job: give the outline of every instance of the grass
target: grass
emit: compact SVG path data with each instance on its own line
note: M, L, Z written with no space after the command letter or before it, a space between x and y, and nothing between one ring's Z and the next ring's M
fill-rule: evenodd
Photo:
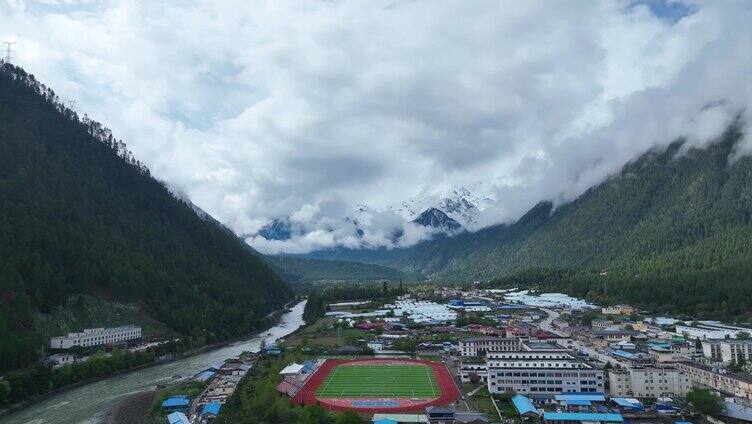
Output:
M337 365L318 388L316 395L322 398L337 398L342 397L357 398L397 397L404 398L434 398L441 394L432 368L426 365Z

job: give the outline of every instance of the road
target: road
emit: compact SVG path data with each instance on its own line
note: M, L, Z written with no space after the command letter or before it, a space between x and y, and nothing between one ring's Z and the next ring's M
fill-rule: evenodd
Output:
M548 331L557 335L561 337L567 337L567 335L558 330L553 327L553 322L560 317L560 313L554 310L543 308L538 308L547 314L547 318L542 321L538 324L539 328L545 331Z

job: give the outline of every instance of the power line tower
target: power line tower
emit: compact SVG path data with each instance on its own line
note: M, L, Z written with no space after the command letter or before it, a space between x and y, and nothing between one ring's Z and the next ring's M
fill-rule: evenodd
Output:
M16 51L12 49L13 45L17 43L14 40L13 42L7 41L3 41L4 46L3 50L5 54L4 55L4 61L5 63L9 63L11 62Z

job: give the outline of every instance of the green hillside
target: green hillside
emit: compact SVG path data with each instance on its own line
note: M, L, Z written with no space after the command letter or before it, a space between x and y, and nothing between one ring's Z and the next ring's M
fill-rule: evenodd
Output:
M21 69L6 64L0 72L0 362L2 370L28 365L40 355L45 342L47 316L80 316L64 311L73 296L84 295L106 302L129 305L126 310L134 308L159 332L162 328L214 342L247 333L264 324L266 315L292 298L292 291L257 256L250 254L244 244L211 220L199 217L188 205L172 196L144 167L130 156L124 144L98 123L78 116L57 101L55 94ZM92 323L92 315L77 320ZM83 309L101 311L102 307Z
M422 243L409 249L381 250L336 250L312 253L310 257L360 261L381 264L441 281L492 281L496 284L513 285L542 283L547 287L595 297L605 301L627 300L659 308L700 314L715 307L728 317L743 315L752 309L752 158L746 156L736 159L735 153L743 137L739 123L704 149L686 148L681 140L664 150L651 152L628 164L619 172L573 201L552 211L551 204L540 203L515 224L494 226L477 232ZM673 299L677 293L684 293L683 299Z
M348 261L311 259L284 255L267 255L263 257L280 277L291 284L329 280L365 281L370 280L399 280L409 278L406 274L393 268L380 265Z

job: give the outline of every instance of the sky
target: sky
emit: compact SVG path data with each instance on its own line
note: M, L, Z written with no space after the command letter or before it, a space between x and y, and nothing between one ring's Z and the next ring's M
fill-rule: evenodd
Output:
M752 99L752 1L500 1L496 0L192 1L0 0L0 40L16 41L13 61L54 89L62 101L75 100L75 109L110 128L157 177L240 235L259 251L299 253L330 247L407 246L429 237L431 232L408 222L391 207L420 196L465 187L494 200L479 213L476 228L513 221L539 201L568 202L645 152L685 136L689 146L701 146L713 140L738 114L747 123ZM266 240L257 233L276 218L290 221L294 231L290 240ZM357 215L366 204L368 216Z

